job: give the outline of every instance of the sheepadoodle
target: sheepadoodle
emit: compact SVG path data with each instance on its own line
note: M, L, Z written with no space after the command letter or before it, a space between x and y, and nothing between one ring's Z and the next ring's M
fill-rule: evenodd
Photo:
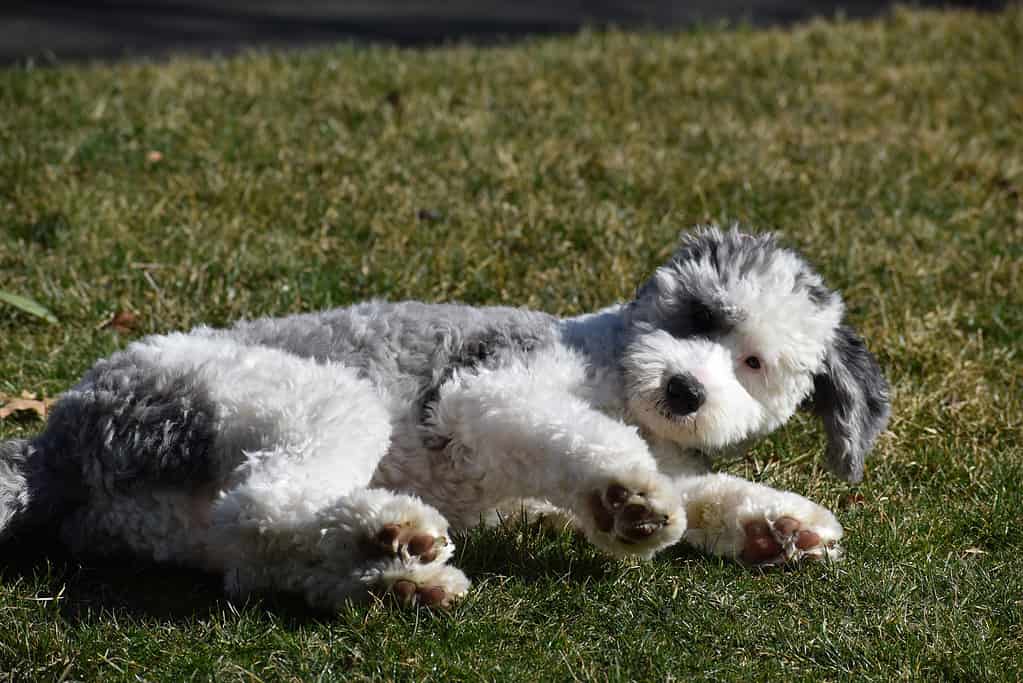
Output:
M46 524L75 552L131 554L219 572L232 596L267 590L298 592L313 606L333 609L348 599L389 592L409 604L445 605L465 594L470 582L450 561L454 550L449 530L476 525L493 510L530 498L566 511L590 541L612 555L646 557L681 540L720 556L759 566L840 556L842 528L830 511L804 498L710 470L709 458L773 431L803 406L821 416L827 436L826 466L851 482L862 478L864 457L888 418L887 384L859 336L843 322L843 302L801 258L769 236L706 228L683 237L680 246L628 302L570 319L514 308L373 301L335 310L143 338L97 364L57 402L41 435L0 444L0 539Z

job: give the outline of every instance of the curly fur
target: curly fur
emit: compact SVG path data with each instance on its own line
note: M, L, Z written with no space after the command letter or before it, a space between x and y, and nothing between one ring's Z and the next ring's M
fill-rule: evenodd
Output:
M635 300L569 319L514 308L372 302L325 312L239 322L236 326L147 337L95 365L57 404L42 435L0 445L0 540L36 523L57 522L63 539L77 552L126 552L223 573L227 591L280 590L300 592L314 605L333 608L344 600L387 588L412 601L441 605L466 593L469 580L449 562L454 552L449 529L475 525L495 509L532 499L568 512L590 541L612 554L645 557L683 538L718 555L762 563L840 556L841 527L831 513L802 498L706 470L706 456L741 445L782 425L805 402L822 417L828 436L827 463L839 476L858 481L866 453L888 418L887 387L874 359L843 320L843 302L800 257L770 237L707 228L685 237L677 251L638 291Z

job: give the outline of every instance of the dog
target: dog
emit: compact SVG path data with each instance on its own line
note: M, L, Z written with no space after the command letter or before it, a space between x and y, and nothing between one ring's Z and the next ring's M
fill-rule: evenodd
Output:
M299 593L315 608L334 609L348 600L389 592L408 605L444 606L466 594L470 580L454 565L450 530L474 526L491 511L530 498L569 512L586 538L611 555L646 558L681 539L707 552L757 566L841 557L842 527L830 511L800 496L709 470L709 459L773 431L803 406L821 416L827 436L826 466L845 480L860 481L866 457L889 414L888 386L875 359L844 320L843 301L801 257L771 236L708 227L683 236L673 255L638 289L634 300L565 320L534 310L442 304L369 302L335 310L148 337L99 362L56 403L41 435L0 444L0 539L49 523L74 553L127 553L221 573L230 596L275 590Z

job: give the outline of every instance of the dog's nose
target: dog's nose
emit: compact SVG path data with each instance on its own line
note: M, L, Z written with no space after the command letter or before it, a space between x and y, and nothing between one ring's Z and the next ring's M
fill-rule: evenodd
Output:
M665 389L668 408L676 415L685 416L697 411L704 402L706 398L705 390L702 384L689 373L671 376Z

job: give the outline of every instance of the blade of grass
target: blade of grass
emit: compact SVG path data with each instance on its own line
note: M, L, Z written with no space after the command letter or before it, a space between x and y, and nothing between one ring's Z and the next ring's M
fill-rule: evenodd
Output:
M58 320L49 310L34 300L2 290L0 290L0 301L8 304L32 316L43 319L52 324L56 324Z

